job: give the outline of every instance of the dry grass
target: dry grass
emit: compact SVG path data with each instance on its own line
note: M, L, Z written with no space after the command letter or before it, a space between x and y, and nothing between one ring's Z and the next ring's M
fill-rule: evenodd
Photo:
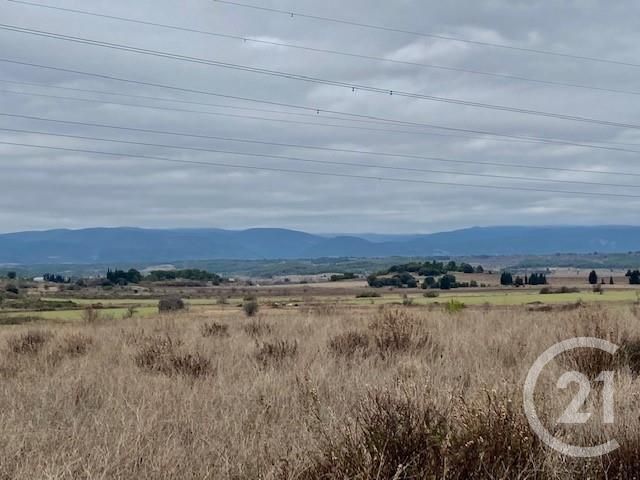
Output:
M203 325L195 314L187 312L104 322L53 325L37 330L19 324L0 328L0 429L0 478L105 479L205 478L218 479L489 479L633 478L638 475L640 444L637 386L640 363L640 323L629 307L580 307L565 311L529 312L524 308L493 310L466 309L456 313L402 306L375 312L342 307L328 312L264 308L257 317L247 318L242 311L219 313L214 322ZM588 461L563 457L542 446L529 427L522 411L522 383L534 359L555 342L578 335L603 337L623 346L614 361L578 351L552 364L539 381L540 417L550 426L565 408L573 392L558 396L554 381L565 366L577 367L591 374L603 366L616 369L616 422L607 433L616 437L623 447L602 459ZM591 444L604 436L596 419L577 432L556 429L563 437ZM598 406L596 400L590 398L589 408Z
M47 342L51 339L52 335L49 331L30 330L26 332L12 336L7 339L7 344L11 352L21 355L28 354L34 355L41 351Z
M201 333L203 337L220 337L224 338L229 336L229 326L226 324L222 324L215 322L212 322L201 325Z

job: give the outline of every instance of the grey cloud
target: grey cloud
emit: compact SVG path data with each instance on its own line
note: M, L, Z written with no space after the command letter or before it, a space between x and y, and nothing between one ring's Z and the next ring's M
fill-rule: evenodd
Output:
M223 227L279 226L318 232L426 232L472 225L636 223L640 199L578 197L574 195L288 174L227 167L210 168L125 157L113 157L0 145L0 231L105 225ZM578 169L640 173L638 154L483 138L442 130L326 119L326 114L304 117L171 103L0 83L0 111L75 121L338 148L441 157L478 162L496 162ZM636 124L638 96L513 81L490 77L323 54L87 17L4 2L0 6L3 23L181 54L411 92L626 122ZM640 131L623 129L350 90L122 52L1 31L2 57L233 95L409 121L517 135L547 137L640 150ZM395 59L627 90L637 90L637 68L538 55L326 23L232 7L209 1L107 1L41 0L48 4L249 37ZM636 24L640 8L636 2L548 2L510 1L468 2L404 1L296 2L273 0L259 4L452 36L629 61L639 58L640 44ZM591 182L623 183L625 188L533 182L319 164L4 132L0 131L2 141L251 166L471 184L640 195L640 177L561 172L359 155L75 126L0 117L0 128L14 128L149 143L300 157L316 160ZM0 79L282 111L290 109L128 84L77 75L0 63ZM259 121L245 118L137 108L108 103L116 102L414 132L409 134ZM102 104L20 95L6 90L98 99Z

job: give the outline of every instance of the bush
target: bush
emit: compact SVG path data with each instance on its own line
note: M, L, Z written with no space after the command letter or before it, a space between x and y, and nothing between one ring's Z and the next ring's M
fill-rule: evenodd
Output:
M422 405L410 398L398 398L386 393L372 394L358 405L353 418L336 436L323 431L320 451L303 477L311 479L329 478L388 479L399 480L425 478L445 478L445 460L443 444L447 436L448 427L445 418L431 406Z
M225 324L221 324L214 322L207 324L203 324L201 327L201 333L203 337L228 337L229 335L228 331L229 327Z
M222 295L221 295L217 298L216 303L219 305L227 305L228 303L228 299L226 296Z
M425 348L433 349L435 345L429 334L421 334L418 330L416 320L410 315L404 311L398 310L383 310L371 323L369 327L372 332L376 349L379 355L384 359L397 354L413 350L419 350Z
M13 284L7 284L5 288L5 291L12 294L17 295L19 294L19 290L17 286Z
M258 313L259 309L259 305L258 300L254 297L249 298L251 299L245 299L242 306L243 310L248 317L252 317L256 315Z
M59 348L59 352L72 357L76 357L84 355L88 352L89 348L94 342L94 338L80 334L73 334L63 338L62 343Z
M540 472L544 451L540 440L531 430L518 402L512 402L509 398L514 398L516 394L510 393L505 400L496 399L496 394L487 392L487 401L471 406L463 405L461 423L451 435L450 458L448 462L453 474L449 478L469 479L508 478L550 478ZM518 475L524 472L530 472L530 475Z
M429 298L436 298L440 295L438 291L435 291L431 290L433 291L428 291L423 294L424 297Z
M544 287L540 290L539 294L558 294L575 293L579 293L580 289L575 287L571 287L563 286L558 289L555 289L551 287Z
M175 374L195 378L206 376L212 373L211 363L210 360L198 353L193 354L189 353L183 354L174 354L171 358L171 364L172 370Z
M363 292L356 295L356 298L376 298L381 297L381 294L377 292L373 291L365 291L367 292Z
M369 337L366 333L362 333L357 331L351 331L337 335L331 338L328 343L329 349L333 355L351 358L357 354L366 355L369 350Z
M92 306L91 306L84 309L82 313L82 318L85 323L90 324L94 324L98 323L101 319L100 314L98 310Z
M281 365L285 360L290 359L296 356L298 351L298 347L297 342L290 342L286 340L277 340L273 342L266 342L258 346L254 356L255 359L264 367L272 365Z
M451 299L445 306L445 311L448 313L457 313L461 311L466 307L464 303L454 299Z
M640 339L635 338L631 339L627 338L621 343L619 351L615 353L618 360L618 364L622 366L627 366L634 375L640 375Z
M32 330L25 333L9 337L7 341L8 346L11 351L16 354L29 354L33 355L38 353L53 336L53 334L47 331Z
M157 373L169 376L177 375L188 376L194 378L205 376L211 374L212 369L210 360L198 353L182 353L177 350L183 342L174 340L169 336L164 337L153 337L147 340L147 342L138 352L134 358L136 365L140 368L150 373Z
M244 326L244 330L246 334L254 338L263 336L272 332L272 328L271 325L259 320L254 320Z
M185 309L185 304L183 300L179 297L171 296L172 297L167 297L160 300L158 304L158 308L159 312L166 312L179 311Z

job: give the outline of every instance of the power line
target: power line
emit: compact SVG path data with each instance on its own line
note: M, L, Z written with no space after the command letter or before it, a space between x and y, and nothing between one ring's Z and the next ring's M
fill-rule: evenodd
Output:
M431 69L486 76L508 80L526 82L545 85L572 88L621 94L640 95L640 92L558 81L539 79L529 77L457 67L398 60L376 56L308 46L304 45L258 39L245 36L209 31L130 18L77 9L67 8L19 0L6 0L16 4L102 18L136 24L193 33L234 40L314 52L382 62Z
M67 100L87 103L110 104L114 105L185 113L189 113L272 122L306 126L335 128L352 129L366 131L415 135L429 135L470 139L485 139L485 136L478 136L447 134L416 130L412 131L383 128L362 127L349 125L301 121L248 115L232 114L224 112L215 112L126 103L109 100L101 100L44 94L31 92L19 92L11 90L0 89L0 93L5 93L17 95L41 97L59 100ZM506 142L511 142L535 144L556 144L566 146L613 151L628 153L640 153L640 151L618 147L614 147L603 145L590 144L543 138L499 134L487 132L483 135L493 135L497 137L491 139ZM204 103L203 106L215 106L248 110L263 111L280 114L287 114L311 117L317 117L317 115L307 115L298 113L211 104ZM342 121L371 123L384 126L384 122L380 122L350 119L337 117L324 116L320 118L327 118ZM437 128L456 131L482 133L482 131L478 131L445 127L425 124L425 128ZM130 97L146 99L153 98L164 101L175 101L170 99L121 94ZM69 90L90 91L92 90L50 86L50 88L61 88ZM115 93L95 91L99 93L119 95ZM186 102L186 103L200 105L196 102ZM635 144L621 144L623 145L638 146ZM25 82L10 82L20 84ZM607 174L609 172L597 172ZM507 138L499 138L503 136Z
M544 143L600 149L609 149L608 147L574 142L557 139L551 139L543 137L504 134L476 129L466 129L454 127L401 120L387 118L374 115L345 112L310 106L299 105L282 102L270 101L203 90L188 88L152 82L129 79L111 75L53 66L21 61L4 58L0 58L0 62L67 73L71 73L86 76L150 87L160 88L185 93L195 94L263 104L314 112L318 115L325 113L342 115L358 119L377 120L394 124L414 127L431 128L448 131L460 132L522 140L530 140L536 143ZM348 128L358 128L356 127L344 127Z
M629 129L640 129L640 125L551 112L499 105L417 93L327 79L311 76L232 63L199 58L119 44L31 29L4 24L0 24L0 29L14 32L111 49L175 60L218 67L228 69L304 82L350 89L355 92L357 90L386 95L458 105L548 118L613 127Z
M227 150L152 143L110 139L95 137L20 129L4 128L0 127L0 131L31 134L105 142L141 146L193 151L251 157L263 158L326 165L404 171L408 172L480 177L531 182L537 182L597 186L629 188L640 188L640 185L619 184L542 178L462 172L402 167L374 164L367 164L337 161L312 159L288 156L259 153L231 151ZM262 144L270 142L254 142ZM238 141L234 139L228 141Z
M278 9L248 4L227 0L211 0L217 3L236 6L274 13L284 14L292 18L297 17L342 24L377 30L399 33L429 38L433 38L469 44L486 47L491 47L516 51L554 56L589 61L633 67L640 67L640 64L611 59L601 58L533 48L521 47L505 44L472 40L463 38L408 30L399 28L364 23L342 19L302 13L295 11Z
M578 173L635 176L640 176L638 173L624 172L604 172L581 169L575 169L556 167L548 167L496 162L487 162L452 159L440 157L414 155L339 148L324 147L249 139L177 132L162 130L129 127L99 123L83 122L26 115L0 112L0 116L53 123L87 127L94 127L126 131L203 139L283 147L352 154L377 156L382 157L411 159L463 164L531 169ZM612 186L608 184L601 184Z
M516 187L448 182L403 178L396 178L327 172L311 171L269 167L212 162L207 162L191 160L182 160L163 157L130 154L70 148L12 142L0 141L0 144L5 145L80 153L120 157L145 159L166 162L238 169L246 169L282 173L287 173L358 179L417 184L423 184L499 190L516 191L520 192L525 191L571 195L624 198L640 198L640 195L597 192L571 191L524 187Z
M318 118L319 113L311 114L300 113L281 110L277 110L254 108L235 105L210 103L199 101L191 101L180 99L142 95L127 94L118 92L53 85L45 83L9 80L0 78L0 83L5 83L24 86L32 86L95 94L119 96L127 98L184 104L209 107L233 109L238 110L271 113L285 115L299 116L309 118ZM135 106L151 108L155 108L154 106L134 104L118 103L108 100L104 101L73 97L54 96L30 92L5 90L1 92L22 95L31 95L62 99L107 103L128 106ZM322 118L344 121L364 123L381 125L382 124L396 124L391 121L358 120L349 118L333 117L323 115ZM209 113L204 111L188 110L176 110L197 113Z

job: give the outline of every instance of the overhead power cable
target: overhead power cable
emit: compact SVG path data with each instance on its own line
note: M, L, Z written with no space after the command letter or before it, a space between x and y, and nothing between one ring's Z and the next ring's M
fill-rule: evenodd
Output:
M539 79L516 75L494 72L490 72L474 69L399 60L376 56L289 43L277 41L273 41L226 33L216 32L130 18L77 9L67 8L20 0L6 0L12 3L70 13L124 22L198 34L265 45L269 45L319 53L355 58L387 63L431 69L499 78L504 80L525 82L558 87L562 87L631 95L640 95L639 91L603 87L551 80Z
M640 125L580 116L535 110L452 98L378 87L311 76L238 64L176 54L154 50L66 35L4 24L0 24L0 29L20 33L104 48L180 61L206 65L228 69L304 82L350 89L354 92L358 90L367 92L442 103L534 116L627 129L640 129Z
M234 164L218 162L209 162L190 160L184 160L153 156L70 148L14 142L0 141L1 145L81 153L127 158L135 158L174 163L227 168L282 173L288 173L329 177L337 177L414 184L422 184L486 189L491 190L500 190L521 192L526 191L560 194L575 196L625 198L635 198L640 199L640 195L616 193L572 191L525 187L517 187L494 185L471 184L454 182L435 181L409 178L395 178L331 172L311 171L272 167Z
M640 67L640 64L618 60L549 50L530 48L492 42L481 41L445 35L423 32L414 31L400 28L354 21L349 20L304 13L296 11L279 9L249 4L228 0L211 0L218 3L268 12L283 14L293 18L297 17L342 24L383 31L399 33L415 36L458 42L485 47L490 47L516 51L588 61L634 67Z
M406 130L366 127L338 124L292 120L277 118L235 114L224 112L216 112L127 103L110 100L101 100L26 92L21 92L10 90L0 89L0 93L4 93L23 96L30 96L87 103L106 104L138 108L143 108L184 113L191 113L230 118L236 118L296 125L360 130L365 131L414 135L430 135L470 139L486 139L486 136L477 136L436 133L431 131ZM505 135L506 138L497 137L490 139L497 141L536 144L554 144L566 146L572 146L589 149L595 149L637 154L640 150L636 150L606 145L580 143L560 140L544 139L533 137ZM217 106L223 108L239 108L245 110L265 111L270 113L299 115L309 117L317 117L313 115L287 112L210 104L203 104L203 106ZM350 119L338 117L322 116L322 118L344 121L371 123L384 126L384 122ZM482 131L476 131L436 126L432 126L436 128L466 132L474 132L482 135ZM145 96L123 95L141 99L155 98ZM623 143L620 145L640 146L640 145ZM170 99L161 99L156 97L156 100L173 101ZM500 135L486 133L483 135ZM186 102L188 103L199 104L196 102ZM430 128L426 124L424 128ZM86 91L84 88L79 91ZM102 93L117 94L107 92ZM70 89L65 87L58 88Z
M442 158L444 157L426 156L350 149L325 147L276 142L209 135L167 131L163 130L139 128L99 123L83 122L60 119L53 119L44 117L0 112L0 116L12 118L86 127L93 127L152 134L203 139L273 146L352 154L396 158L476 165L543 170L589 174L598 174L632 176L640 176L639 173L610 171L606 172L583 169L576 169L557 167L552 167L495 162L476 161Z
M470 133L523 140L531 140L536 142L572 146L584 146L588 148L607 149L607 147L572 142L559 139L551 139L543 137L515 135L494 132L476 129L468 129L387 118L374 115L353 113L320 108L313 106L307 106L234 95L157 83L124 78L116 76L47 65L4 58L0 58L0 62L24 66L80 75L143 86L159 88L185 93L196 94L249 102L290 108L300 110L314 112L318 115L326 113L342 115L353 118L361 119L378 120L398 125L404 125L414 127L423 127L458 132Z
M0 131L25 134L30 134L114 143L150 147L173 149L230 155L261 158L336 166L402 171L417 173L424 173L489 178L530 182L535 182L585 185L603 187L634 188L640 188L640 185L620 184L544 178L503 175L480 173L473 173L393 166L376 164L368 164L327 160L321 160L271 154L233 151L229 150L184 146L121 140L87 136L46 132L22 129L0 127Z

